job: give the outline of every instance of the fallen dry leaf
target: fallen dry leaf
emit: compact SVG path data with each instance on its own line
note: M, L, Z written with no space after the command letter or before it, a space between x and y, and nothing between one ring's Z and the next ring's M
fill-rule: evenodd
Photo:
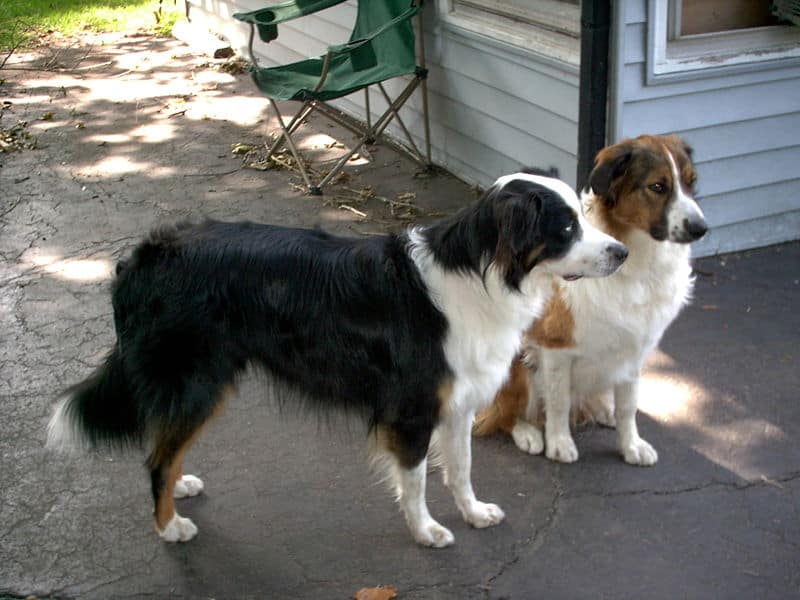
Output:
M356 592L354 596L354 600L389 600L397 597L397 589L393 586L380 586L373 588L363 588Z

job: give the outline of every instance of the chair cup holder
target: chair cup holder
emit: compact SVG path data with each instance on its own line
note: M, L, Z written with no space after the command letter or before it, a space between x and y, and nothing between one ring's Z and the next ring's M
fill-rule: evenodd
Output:
M256 25L258 31L259 37L262 41L267 43L277 38L278 36L278 30L277 25L273 24L262 24L260 23Z

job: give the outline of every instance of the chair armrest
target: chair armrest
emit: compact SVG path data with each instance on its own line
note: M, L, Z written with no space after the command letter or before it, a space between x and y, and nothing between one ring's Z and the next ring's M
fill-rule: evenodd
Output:
M252 11L233 14L233 18L248 23L255 25L275 25L316 12L320 10L334 6L346 0L311 0L298 5L297 0L289 0L274 5L268 6Z
M298 0L289 0L284 2L252 11L232 14L235 19L250 24L251 28L257 28L261 40L268 43L278 37L277 24L294 19L340 4L346 0L307 0L299 4Z
M342 55L348 55L354 70L359 71L365 70L375 66L378 62L371 42L379 35L416 15L421 9L417 6L413 6L371 32L364 37L351 41L345 44L329 46L325 59L328 64L333 56ZM319 88L324 80L324 76L320 81Z
M349 42L344 44L328 46L328 52L333 55L351 53L357 50L370 42L379 35L416 15L422 9L418 6L413 6L408 9L393 19L385 23L364 37Z

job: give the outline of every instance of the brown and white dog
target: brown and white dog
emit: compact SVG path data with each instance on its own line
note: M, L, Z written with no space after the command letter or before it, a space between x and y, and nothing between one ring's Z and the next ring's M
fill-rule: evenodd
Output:
M526 333L522 356L513 363L509 379L490 407L480 414L474 431L481 435L500 430L510 433L519 448L535 455L545 450L548 459L573 463L579 456L569 428L570 408L582 409L603 424L617 427L619 449L627 463L652 466L657 460L657 451L638 435L636 420L638 383L643 362L691 296L693 285L689 243L702 237L707 230L706 221L693 196L696 173L691 160L692 150L679 137L645 135L604 148L597 156L588 189L581 196L587 220L629 247L629 258L620 270L608 278L556 282L554 293L539 320ZM544 439L540 428L542 407L545 416Z

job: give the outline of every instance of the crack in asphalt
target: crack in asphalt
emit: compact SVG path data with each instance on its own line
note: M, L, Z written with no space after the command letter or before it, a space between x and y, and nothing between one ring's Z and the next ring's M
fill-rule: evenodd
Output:
M664 496L677 495L701 491L715 487L725 488L737 491L745 490L756 487L765 487L769 486L783 489L782 483L788 483L800 478L800 472L796 472L777 477L762 476L758 479L739 481L712 481L696 485L664 490L641 489L616 492L588 492L565 494L564 497L568 499L575 499L589 497L601 497L606 498L640 496Z
M520 560L523 552L530 551L534 552L543 546L550 532L560 520L561 501L565 496L560 477L560 466L551 472L551 480L553 488L553 497L545 518L545 524L534 531L532 536L521 542L515 549L513 558L503 563L495 574L486 580L482 585L487 599L491 598L491 592L494 583Z

